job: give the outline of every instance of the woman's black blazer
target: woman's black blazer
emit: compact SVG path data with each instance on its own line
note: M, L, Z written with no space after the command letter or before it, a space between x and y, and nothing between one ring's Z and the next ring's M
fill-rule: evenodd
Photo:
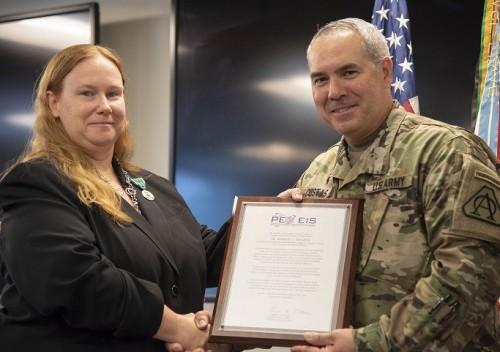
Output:
M182 198L169 181L144 170L137 175L145 178L147 190L154 194L155 200L144 199L139 188L137 194L142 214L137 213L127 202L122 202L122 208L134 221L130 224L118 224L96 207L88 207L81 203L71 182L60 174L49 162L38 160L17 165L0 183L0 206L3 210L0 234L0 268L6 283L1 295L0 330L0 351L40 350L45 351L129 351L164 351L163 344L151 338L159 327L164 303L179 314L202 310L205 287L217 284L225 244L224 225L220 235L198 224Z

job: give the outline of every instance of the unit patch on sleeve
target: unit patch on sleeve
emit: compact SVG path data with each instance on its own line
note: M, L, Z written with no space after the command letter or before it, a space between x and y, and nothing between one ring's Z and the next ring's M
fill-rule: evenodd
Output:
M452 221L450 230L456 234L461 234L484 240L500 243L500 178L496 170L491 169L469 156L464 156L463 171L461 175L461 183L459 192L454 207Z
M484 186L476 193L464 204L463 209L465 215L484 221L491 223L495 225L500 226L500 205L495 193L495 192L492 188L487 186Z

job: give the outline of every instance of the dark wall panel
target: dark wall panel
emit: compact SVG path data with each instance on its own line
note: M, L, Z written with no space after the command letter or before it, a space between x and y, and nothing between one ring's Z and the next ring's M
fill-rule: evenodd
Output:
M179 0L177 4L177 47L174 181L200 222L216 227L230 215L234 194L273 195L292 185L314 156L338 141L339 135L320 120L314 108L309 85L305 49L318 27L332 20L344 17L359 17L370 21L373 1L298 0L294 1L270 0L225 1ZM432 0L426 1L408 0L412 30L412 37L416 69L416 78L422 113L455 124L469 127L474 71L479 51L480 29L483 2L475 0Z
M23 150L26 143L31 135L32 126L34 119L32 104L34 85L43 68L52 55L64 47L79 43L94 43L97 31L96 25L98 17L97 4L87 4L33 12L0 17L0 171L13 161Z

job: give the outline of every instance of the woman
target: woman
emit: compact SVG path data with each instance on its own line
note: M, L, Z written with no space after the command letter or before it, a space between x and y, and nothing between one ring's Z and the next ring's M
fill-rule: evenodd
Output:
M2 351L29 345L39 350L112 350L165 351L165 342L178 342L187 350L203 346L207 338L207 329L197 329L193 312L202 310L205 285L216 285L224 246L224 237L198 224L180 195L168 181L129 163L131 145L125 108L123 70L119 58L107 48L94 45L77 45L62 50L51 59L39 81L35 103L36 119L32 140L18 162L4 174L0 184L0 207L3 211L0 241L0 268L7 282L2 294L0 318L0 343ZM208 322L208 313L198 312L196 318Z

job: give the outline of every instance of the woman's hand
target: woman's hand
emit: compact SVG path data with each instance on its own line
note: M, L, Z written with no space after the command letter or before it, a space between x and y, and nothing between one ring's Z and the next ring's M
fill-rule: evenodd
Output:
M207 311L200 311L194 314L194 322L196 326L199 330L204 330L208 332L209 328L212 318L211 313ZM169 352L183 352L187 350L180 342L168 342L164 345ZM211 350L211 348L206 346L210 344L205 343L202 347L199 347L189 351L192 352L204 352L206 348L206 350ZM187 315L193 315L192 313Z
M164 306L163 317L159 328L157 332L153 337L160 340L167 342L165 347L171 352L184 351L203 351L208 339L209 328L211 320L211 316L209 312L205 311L200 311L195 314L191 313L183 315L174 312L166 306Z
M208 328L212 322L212 316L210 312L208 311L199 311L195 313L194 321L198 329L203 330L208 330Z
M312 346L301 345L299 346L294 346L290 349L293 352L355 352L356 348L354 342L353 333L353 329L338 329L332 331L329 333L305 333L304 337L307 343L311 344Z
M292 189L288 189L278 194L277 197L285 199L290 199L297 202L301 202L303 200L303 196L301 191L300 188L290 188Z

